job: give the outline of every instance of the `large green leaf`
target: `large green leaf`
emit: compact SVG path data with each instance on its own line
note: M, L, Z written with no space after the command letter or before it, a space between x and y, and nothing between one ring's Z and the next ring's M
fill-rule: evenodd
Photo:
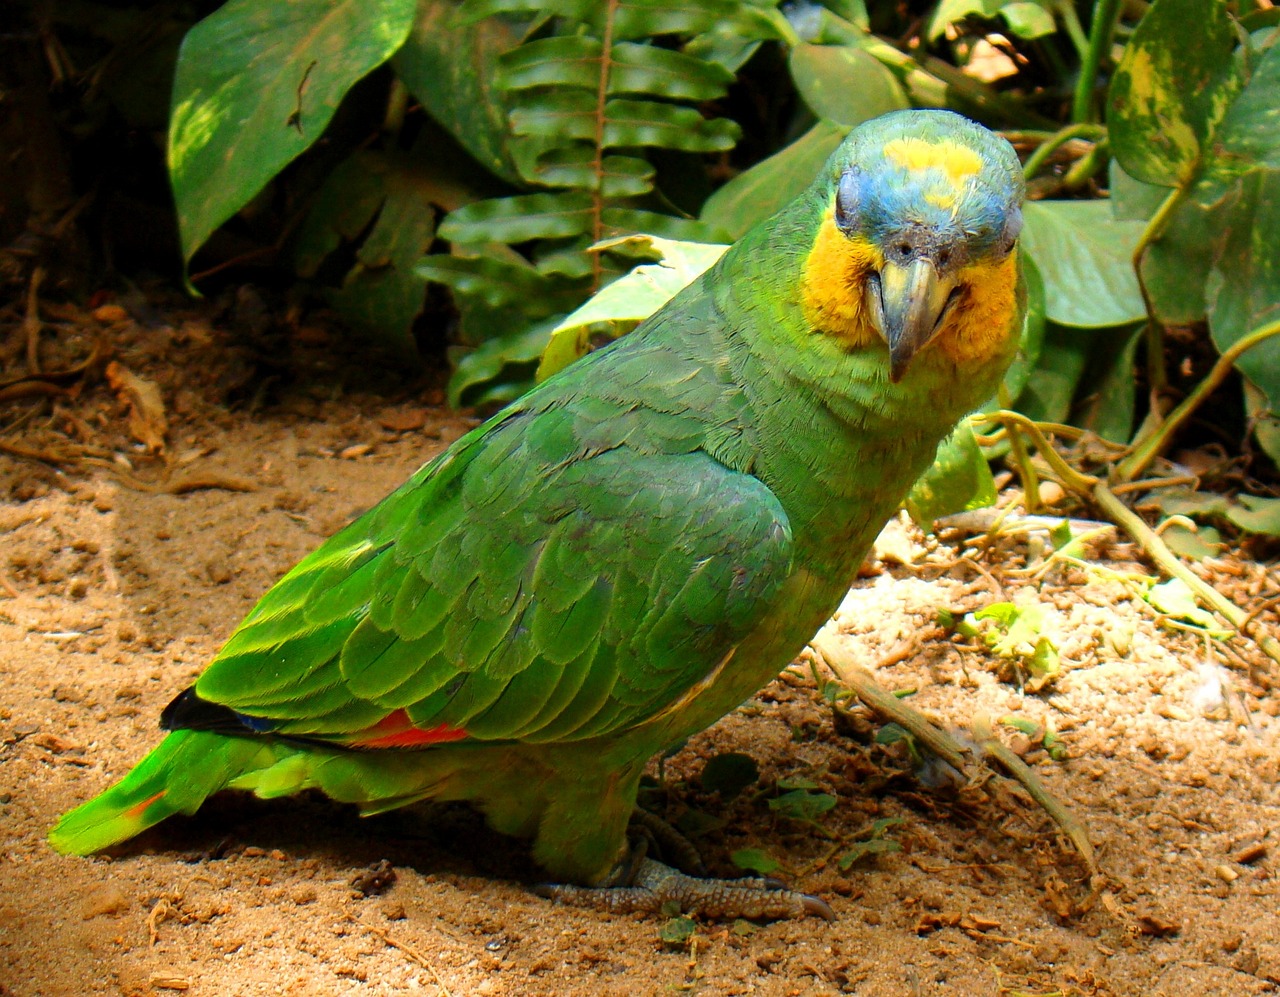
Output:
M1263 450L1280 467L1280 414L1280 405L1273 406L1261 390L1246 379L1244 385L1245 416L1254 431L1255 436Z
M1038 362L1018 400L1017 408L1023 414L1037 421L1052 422L1066 422L1094 341L1092 330L1068 327L1049 322L1046 326Z
M755 224L783 207L810 184L830 155L848 133L847 127L820 120L803 136L782 150L731 180L708 198L700 216L720 237L729 241L736 240Z
M1026 310L1018 351L1004 378L1004 385L1010 400L1016 401L1026 385L1039 360L1046 326L1044 281L1034 261L1022 246L1022 268L1026 299Z
M1088 362L1081 379L1081 394L1071 414L1072 424L1092 431L1104 438L1119 443L1129 442L1134 426L1136 392L1135 357L1142 325L1136 324L1127 327L1093 330L1093 341L1088 350Z
M1214 0L1155 0L1127 45L1108 92L1108 122L1112 152L1131 176L1145 182L1169 187L1184 186L1192 180L1216 128L1238 88L1238 67L1231 54L1237 38L1225 3Z
M1088 201L1036 201L1025 204L1023 242L1039 268L1045 284L1047 316L1052 320L1065 325L1092 327L1117 325L1143 318L1145 310L1131 259L1144 227L1141 223L1115 220L1106 201Z
M860 47L800 44L792 49L789 60L792 78L803 100L818 118L851 127L882 114L909 107L904 90L893 73Z
M327 292L331 303L349 324L363 331L372 339L408 357L417 357L412 325L424 305L425 280L413 268L435 236L435 180L403 153L388 154L366 150L354 154L331 173L318 194L294 242L295 264L300 274L311 277L342 240L356 245L355 262L339 288Z
M1206 288L1210 329L1218 350L1224 350L1254 330L1280 320L1280 170L1260 169L1250 172L1235 185L1227 207L1217 220L1226 235L1210 273ZM1280 337L1272 337L1242 354L1235 365L1268 396L1274 408L1280 408Z
M969 422L965 420L960 423L953 432L939 447L933 464L915 483L903 504L914 521L928 531L936 519L961 511L993 505L998 494L988 464L975 439Z
M431 117L446 129L484 169L512 183L518 178L509 144L506 103L497 82L498 56L520 43L523 26L498 17L470 23L457 17L457 0L420 0L413 26L402 48L395 55L392 62L399 78Z
M413 20L415 0L291 0L287 2L232 0L192 28L183 41L174 82L168 145L168 162L177 208L184 261L189 259L211 234L261 190L270 179L319 138L341 100L353 84L390 57L404 42Z

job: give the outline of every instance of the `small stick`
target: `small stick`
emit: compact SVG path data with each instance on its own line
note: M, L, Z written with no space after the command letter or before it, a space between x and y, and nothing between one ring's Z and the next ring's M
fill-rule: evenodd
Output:
M989 717L984 714L976 714L972 722L972 730L975 738L987 756L997 762L1013 778L1023 786L1041 808L1045 810L1066 834L1087 864L1091 875L1099 872L1093 847L1083 824L1051 795L1040 780L1025 762L994 735Z
M357 921L360 925L379 937L388 945L402 952L414 962L428 971L445 997L452 997L451 993L432 965L413 947L396 940L385 930L362 921Z
M812 647L844 684L872 709L897 723L935 754L963 774L967 775L965 755L959 744L920 713L882 688L861 668L853 661L843 647L825 634L821 634L812 641Z

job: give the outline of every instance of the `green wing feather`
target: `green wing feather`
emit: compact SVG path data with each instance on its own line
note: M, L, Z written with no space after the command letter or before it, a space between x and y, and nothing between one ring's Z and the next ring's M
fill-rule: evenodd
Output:
M713 670L752 626L791 571L792 540L787 517L775 496L758 479L726 467L698 449L709 431L695 403L720 388L710 372L661 385L665 351L637 342L600 392L577 398L585 372L564 376L466 437L372 510L321 546L268 592L196 683L200 697L269 722L276 733L344 740L402 708L417 727L449 726L480 740L565 740L632 726L656 714ZM662 411L638 403L637 396L662 399Z

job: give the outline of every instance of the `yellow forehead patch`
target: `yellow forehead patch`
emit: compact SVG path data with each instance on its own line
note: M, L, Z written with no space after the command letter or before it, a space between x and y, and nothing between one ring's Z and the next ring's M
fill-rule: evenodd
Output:
M983 166L982 158L971 149L950 141L932 142L912 137L893 139L884 145L883 152L887 158L909 171L920 171L937 168L943 171L954 185L959 185L965 178L980 173Z

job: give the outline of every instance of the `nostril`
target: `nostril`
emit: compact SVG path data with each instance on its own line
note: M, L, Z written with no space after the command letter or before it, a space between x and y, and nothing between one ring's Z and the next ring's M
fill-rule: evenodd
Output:
M905 242L898 245L899 254L905 257L909 255L911 251L911 245Z
M938 252L937 259L938 265L944 267L949 263L951 255L949 251L944 251Z

